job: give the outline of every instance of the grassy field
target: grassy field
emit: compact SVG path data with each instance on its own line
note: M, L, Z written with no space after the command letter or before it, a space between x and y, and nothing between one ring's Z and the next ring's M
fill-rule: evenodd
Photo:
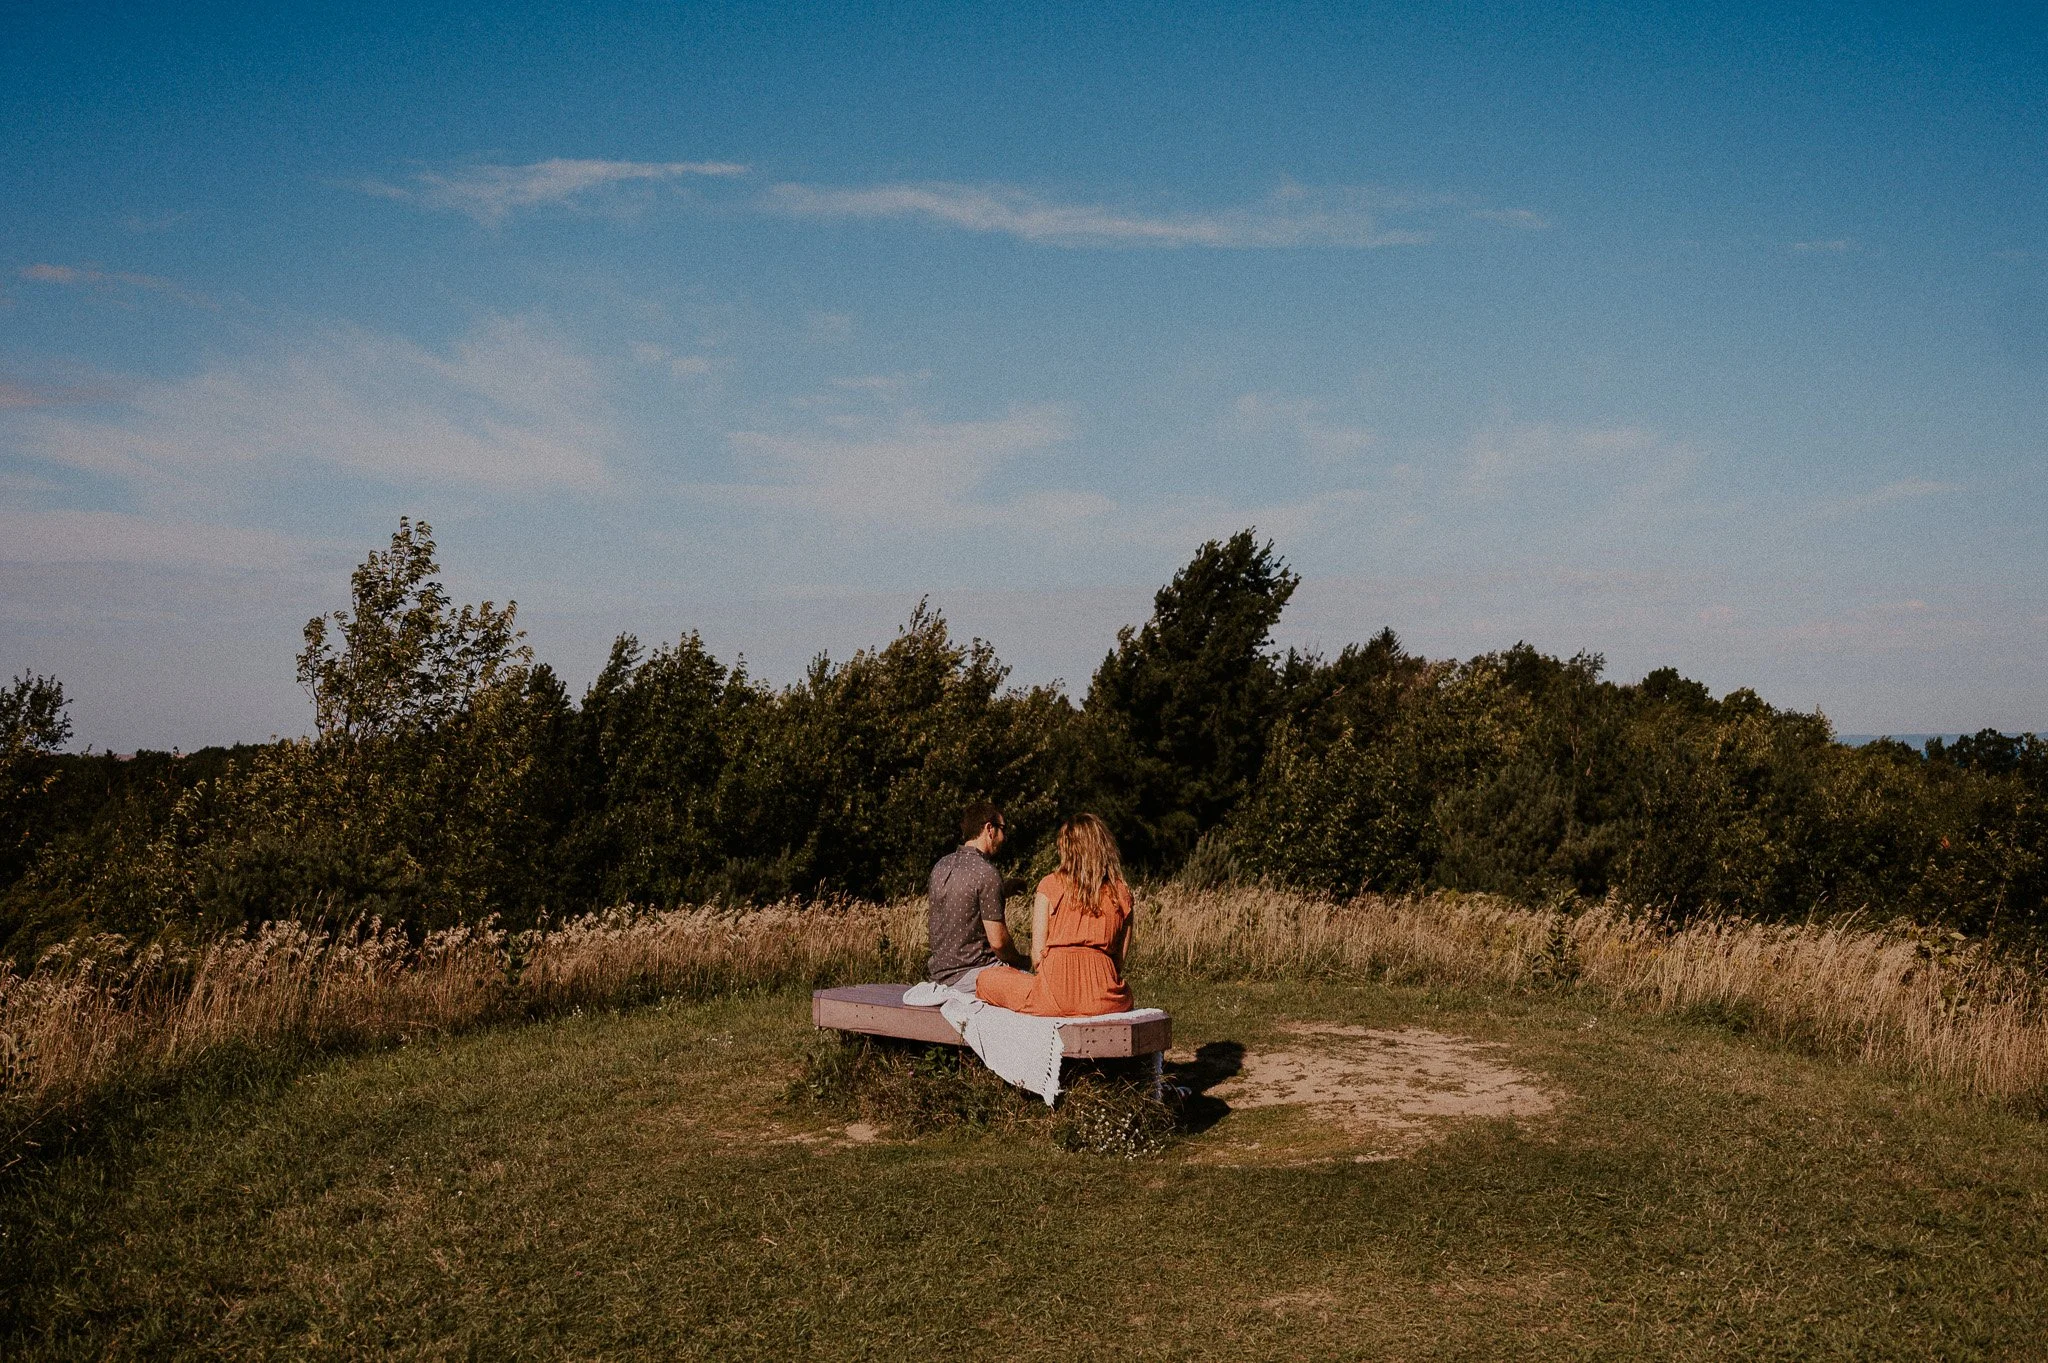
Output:
M1581 997L1363 984L1139 982L1145 998L1175 1010L1179 1045L1260 1054L1289 1044L1291 1022L1422 1029L1487 1041L1556 1099L1549 1114L1518 1120L1442 1120L1410 1155L1359 1162L1347 1136L1296 1107L1233 1110L1146 1160L1068 1154L1010 1131L852 1141L831 1117L784 1098L811 1038L803 992L785 990L500 1026L347 1059L218 1064L219 1081L186 1083L91 1148L40 1164L8 1185L4 1210L7 1357L900 1358L935 1349L970 1358L2039 1358L2048 1313L2048 1125L1867 1067L1810 1057L1711 1025L1604 1008Z

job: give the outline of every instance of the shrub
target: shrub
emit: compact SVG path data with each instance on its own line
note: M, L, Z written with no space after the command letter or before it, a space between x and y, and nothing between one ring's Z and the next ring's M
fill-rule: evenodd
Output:
M1067 1062L1069 1081L1053 1109L997 1077L966 1049L855 1035L838 1035L813 1041L785 1094L792 1103L874 1123L911 1137L958 1128L1026 1134L1071 1152L1132 1159L1162 1151L1175 1128L1175 1111L1153 1093L1149 1068L1142 1075L1112 1061L1088 1066Z

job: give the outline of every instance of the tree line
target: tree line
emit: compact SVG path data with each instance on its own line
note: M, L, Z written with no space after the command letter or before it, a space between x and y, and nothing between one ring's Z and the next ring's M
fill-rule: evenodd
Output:
M317 724L312 737L129 759L59 752L70 732L59 682L27 675L0 692L0 953L22 959L80 932L195 937L282 917L337 923L372 916L422 930L493 915L515 928L600 907L916 893L969 799L991 798L1007 811L1013 874L1042 872L1059 818L1086 808L1108 819L1139 872L1211 883L1264 880L1336 894L1446 887L1549 902L1611 896L1680 917L1723 911L1771 920L1860 911L2013 939L2048 924L2048 744L1989 731L1953 743L1840 745L1823 716L1776 709L1746 689L1719 698L1667 667L1626 685L1606 680L1598 655L1556 659L1524 644L1458 662L1411 655L1390 630L1328 658L1271 644L1297 578L1250 530L1204 545L1156 596L1150 620L1121 631L1078 704L1056 686L1016 687L989 643L954 639L942 615L921 604L891 643L836 663L821 654L797 683L772 687L713 657L695 633L650 648L623 634L581 701L524 645L513 604L455 605L440 583L430 526L407 521L353 572L348 607L309 622L297 667Z

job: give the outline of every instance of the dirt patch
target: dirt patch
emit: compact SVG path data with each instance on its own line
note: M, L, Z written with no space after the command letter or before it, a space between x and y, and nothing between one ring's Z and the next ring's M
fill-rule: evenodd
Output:
M872 1123L857 1121L822 1131L803 1131L774 1138L766 1143L798 1145L824 1150L844 1149L859 1145L873 1144L883 1140L884 1129ZM745 1142L751 1144L760 1142L756 1138ZM779 1125L773 1129L781 1130Z
M1382 1030L1316 1022L1286 1029L1297 1042L1287 1048L1246 1052L1239 1074L1210 1091L1236 1110L1294 1106L1373 1150L1360 1159L1399 1158L1423 1144L1445 1122L1458 1119L1538 1117L1554 1110L1554 1099L1529 1074L1500 1059L1501 1045L1419 1029Z

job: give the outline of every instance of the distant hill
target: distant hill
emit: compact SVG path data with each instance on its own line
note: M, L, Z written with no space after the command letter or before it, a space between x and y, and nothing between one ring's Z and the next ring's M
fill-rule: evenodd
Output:
M1843 734L1837 736L1837 741L1847 746L1860 747L1884 737L1903 743L1915 749L1924 750L1929 740L1939 738L1945 743L1951 743L1969 735L1958 733L1894 733L1890 734ZM2006 737L2016 738L2021 735L2016 731L2003 731Z

